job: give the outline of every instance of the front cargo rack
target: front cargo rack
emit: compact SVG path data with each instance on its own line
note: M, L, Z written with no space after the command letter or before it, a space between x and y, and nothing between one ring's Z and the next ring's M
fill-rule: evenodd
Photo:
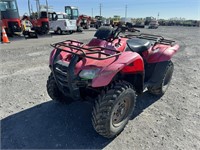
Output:
M64 51L75 55L79 55L80 57L84 57L99 60L103 60L107 59L121 55L121 52L113 49L97 46L90 46L86 48L87 47L82 47L84 46L82 42L71 40L67 40L65 41L60 42L52 44L51 45L51 46L60 51ZM95 55L90 55L93 54L98 54L97 56Z
M142 33L142 34L137 35L133 35L129 34L125 35L126 38L131 38L129 39L133 38L137 38L149 40L154 41L157 43L168 45L172 45L176 42L175 41L166 39L163 37L159 35L147 34Z

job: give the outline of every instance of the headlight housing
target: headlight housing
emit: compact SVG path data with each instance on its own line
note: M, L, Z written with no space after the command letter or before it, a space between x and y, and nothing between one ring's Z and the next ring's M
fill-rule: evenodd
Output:
M96 69L89 69L83 70L79 73L79 77L83 78L84 79L94 79L97 75L97 73L101 70L98 68L94 68Z

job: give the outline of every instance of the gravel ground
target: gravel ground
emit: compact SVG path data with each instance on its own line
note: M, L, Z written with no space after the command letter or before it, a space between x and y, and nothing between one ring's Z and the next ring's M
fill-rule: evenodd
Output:
M70 35L66 35L49 37L41 37L37 39L20 40L12 39L10 44L0 44L0 77L1 87L0 91L1 95L0 109L1 127L1 149L105 149L109 150L114 149L126 149L137 150L141 149L170 150L200 150L200 58L199 48L200 46L200 28L178 27L160 27L156 30L146 29L141 29L141 32L159 34L174 40L181 45L180 51L172 58L175 68L171 84L166 93L163 97L157 98L152 96L146 92L137 98L137 106L132 118L122 133L114 139L108 140L98 135L93 129L91 122L91 118L92 104L88 102L78 102L67 105L60 104L53 101L48 97L46 90L46 81L50 72L48 65L49 54L52 49L50 43L61 41L68 39L76 39L87 43L94 33L92 30Z

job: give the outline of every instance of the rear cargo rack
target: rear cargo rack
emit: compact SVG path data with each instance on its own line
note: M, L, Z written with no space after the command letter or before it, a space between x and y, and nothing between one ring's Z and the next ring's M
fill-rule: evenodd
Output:
M82 42L71 40L68 40L60 42L52 44L51 45L51 46L58 50L67 52L75 55L79 55L80 57L84 57L99 60L103 60L107 59L121 55L121 52L120 52L116 50L103 47L97 46L89 46L88 48L82 47L84 46ZM107 53L104 51L110 51L112 54ZM90 55L91 54L98 54L98 56Z
M172 45L176 42L175 41L166 39L163 37L159 35L147 34L143 34L143 33L139 35L130 35L132 34L125 35L125 37L130 38L130 39L135 37L136 38L144 39L154 41L157 43L168 45Z

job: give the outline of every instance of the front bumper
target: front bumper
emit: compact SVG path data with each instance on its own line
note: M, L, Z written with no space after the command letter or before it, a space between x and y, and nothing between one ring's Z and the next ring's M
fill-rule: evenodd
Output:
M70 63L63 62L62 60L56 60L54 59L53 63L50 67L53 74L56 82L59 89L65 96L69 96L74 99L76 100L81 98L80 93L80 88L85 87L87 87L89 84L89 80L83 80L77 75L75 75L74 70L75 66L77 62L78 58L77 56L74 56L70 62ZM55 56L56 58L56 53Z

